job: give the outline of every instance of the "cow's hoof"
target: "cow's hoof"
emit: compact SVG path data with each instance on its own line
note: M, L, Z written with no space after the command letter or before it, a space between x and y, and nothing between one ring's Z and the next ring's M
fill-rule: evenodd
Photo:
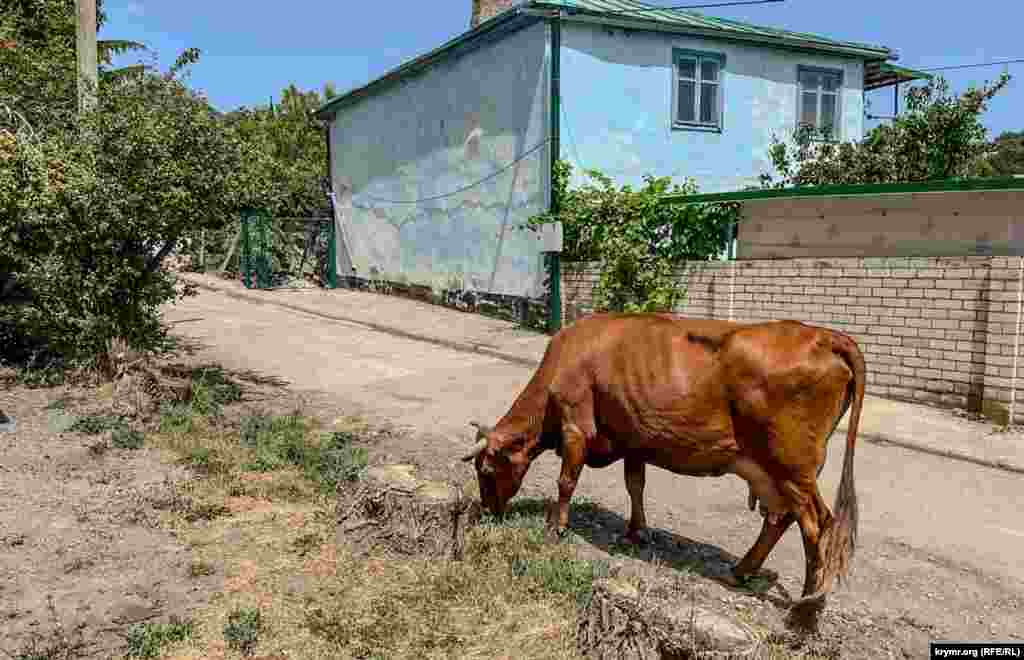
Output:
M549 526L545 528L545 541L551 543L557 543L567 538L569 529L565 528L557 528Z
M624 545L644 546L650 543L650 534L645 530L629 530L620 537L620 543Z

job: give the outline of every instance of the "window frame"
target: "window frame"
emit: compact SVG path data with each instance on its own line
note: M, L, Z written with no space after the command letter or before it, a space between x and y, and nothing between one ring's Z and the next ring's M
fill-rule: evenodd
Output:
M720 133L724 131L724 94L726 67L726 57L724 53L676 48L672 48L672 57L671 114L670 125L673 130L685 130ZM718 79L714 82L718 90L715 107L713 111L714 119L712 123L700 122L700 104L703 81L701 67L703 61L714 61L718 66ZM681 61L693 62L695 67L694 121L683 121L679 119L679 95L680 71L679 66Z
M802 121L804 86L801 74L808 73L831 75L838 77L837 91L833 92L825 92L823 82L816 88L815 131L820 130L822 100L823 94L832 94L836 97L835 120L831 137L826 138L817 133L812 137L812 141L835 143L841 142L843 134L843 99L845 88L845 71L841 68L816 66L808 65L797 65L796 72L796 114L795 125L797 130L806 125Z

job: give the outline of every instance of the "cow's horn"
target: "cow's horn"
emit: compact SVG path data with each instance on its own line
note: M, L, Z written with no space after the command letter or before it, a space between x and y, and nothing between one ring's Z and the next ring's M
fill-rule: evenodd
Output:
M473 459L483 451L486 447L488 442L486 438L482 438L476 443L471 451L462 458L463 461L469 461Z

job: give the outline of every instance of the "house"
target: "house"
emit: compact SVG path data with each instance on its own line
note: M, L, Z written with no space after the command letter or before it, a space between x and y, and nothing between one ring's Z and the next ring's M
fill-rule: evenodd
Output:
M834 140L859 140L864 132L864 90L893 85L924 75L889 64L896 55L888 48L745 24L686 11L658 9L634 0L472 0L471 28L453 40L367 84L328 101L316 113L329 124L330 166L342 247L358 277L379 273L385 279L527 297L540 296L544 289L543 251L559 249L557 238L520 230L527 218L549 210L552 161L557 157L609 174L617 184L641 184L643 175L694 177L702 193L737 190L754 183L769 167L768 150L773 135L784 138L801 122L829 129Z

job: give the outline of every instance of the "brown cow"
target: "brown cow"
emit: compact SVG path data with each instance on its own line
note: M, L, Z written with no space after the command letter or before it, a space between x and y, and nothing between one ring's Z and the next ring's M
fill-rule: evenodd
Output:
M865 387L865 359L855 342L846 334L793 321L741 324L649 314L610 314L589 316L560 331L550 341L540 365L521 394L494 428L478 427L478 442L464 460L475 460L483 505L500 515L519 489L532 460L549 448L561 455L557 530L563 534L567 526L569 504L583 466L602 468L622 459L632 508L627 537L635 539L646 526L643 499L647 463L679 474L695 476L737 475L748 482L752 498L760 499L764 521L759 538L733 570L739 579L756 574L785 531L796 521L803 535L806 563L803 601L823 599L836 578L845 578L855 548L858 510L853 476L854 452ZM818 491L817 479L825 460L827 441L852 399L853 405L834 517Z

